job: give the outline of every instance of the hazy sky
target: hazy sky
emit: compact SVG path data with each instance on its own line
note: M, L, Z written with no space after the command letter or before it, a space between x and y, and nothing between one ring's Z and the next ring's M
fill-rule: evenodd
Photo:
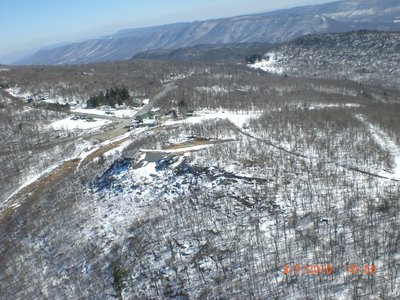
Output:
M16 51L67 41L74 41L81 38L114 33L120 29L162 24L184 21L202 20L212 18L231 16L310 4L332 2L332 0L280 0L276 1L262 0L0 0L0 56Z

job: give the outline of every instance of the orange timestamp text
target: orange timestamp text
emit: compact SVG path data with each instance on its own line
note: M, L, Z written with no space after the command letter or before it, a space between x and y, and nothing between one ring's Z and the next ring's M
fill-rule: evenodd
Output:
M288 265L290 264L285 264L283 268L283 274L287 275L294 274L323 275L321 274L327 275L331 275L333 272L333 268L332 264L328 263L329 264L309 264L305 265L297 264Z
M377 272L377 269L374 264L366 264L359 266L356 264L346 264L346 271L350 274L354 275L361 274L366 275L370 275L374 276Z
M335 273L333 265L330 263L325 264L308 264L304 265L300 264L285 264L282 273L285 275L331 275ZM370 275L374 276L377 272L377 269L374 264L365 264L361 266L354 264L346 264L346 271L348 274L355 275L359 274L362 275Z

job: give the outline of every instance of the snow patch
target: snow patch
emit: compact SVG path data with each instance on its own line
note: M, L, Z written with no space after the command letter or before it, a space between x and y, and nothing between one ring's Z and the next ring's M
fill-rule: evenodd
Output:
M266 58L253 64L248 64L249 68L260 69L264 71L278 74L282 74L284 73L284 69L279 65L279 59L276 54L272 53L267 53L265 56Z
M196 87L196 90L203 92L212 93L210 94L216 95L221 94L225 94L229 93L229 90L226 88L221 86L215 85L216 86L206 87Z
M104 153L104 156L107 157L111 157L116 156L122 153L125 148L129 146L132 142L131 140L127 140L117 147L116 147L111 150Z
M361 107L361 105L357 103L349 103L341 104L337 103L325 104L320 103L322 104L317 104L309 106L308 109L311 110L317 109L330 108L348 107Z
M188 147L185 147L174 149L160 150L144 149L139 150L144 153L158 153L162 154L181 153L188 152L199 151L207 148L213 145L211 144L207 144L203 145L200 145Z
M400 149L398 145L392 140L390 138L386 133L377 127L366 121L361 115L357 115L356 117L367 126L375 142L383 149L389 152L389 153L393 159L394 166L393 167L393 174L388 176L385 171L384 175L388 177L392 177L394 179L400 179Z
M334 13L330 13L324 14L328 17L334 19L349 18L353 18L359 16L365 16L374 15L377 13L376 9L372 8L368 9L362 9L345 11Z
M26 99L30 96L30 93L24 92L22 92L20 87L16 86L11 88L6 89L7 92L14 97L22 97Z
M93 122L89 122L85 120L80 119L76 120L71 120L72 119L68 118L54 122L49 125L49 127L55 130L77 130L75 129L81 130L96 129L100 128L105 125L109 124L112 122L110 120L98 119L93 119Z
M227 110L218 110L214 111L210 110L202 110L200 111L196 111L196 116L189 117L183 120L168 120L164 125L172 125L185 123L186 124L197 124L208 120L219 119L226 119L228 120L237 126L242 127L251 119L261 116L262 112L258 111L248 112L235 112Z
M43 171L33 176L27 178L25 182L20 186L9 196L7 198L2 204L1 206L4 207L7 202L14 196L19 192L26 187L30 185L36 181L43 176L50 173L63 164L66 161L62 161L60 162L55 164L49 167ZM15 204L13 205L17 205L19 204Z
M92 115L105 116L120 118L130 118L139 110L137 109L127 109L119 110L111 109L109 110L91 109L76 108L70 111L74 112L81 113Z

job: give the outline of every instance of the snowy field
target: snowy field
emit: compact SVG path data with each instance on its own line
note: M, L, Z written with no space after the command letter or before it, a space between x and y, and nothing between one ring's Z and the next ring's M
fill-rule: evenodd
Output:
M27 99L32 94L28 92L22 92L20 87L16 86L17 87L14 87L6 89L7 92L11 95L15 97L21 97Z
M107 111L98 109L92 109L77 108L70 110L73 112L88 114L93 115L106 116L110 117L123 118L130 118L140 109L126 109L118 110L114 109L108 110Z
M381 175L386 176L400 181L400 147L383 131L376 126L367 122L361 115L355 116L362 122L366 125L371 134L372 138L379 147L390 154L393 166L392 165L392 170L388 175L388 171L381 171Z
M271 53L267 53L264 57L268 57L268 59L263 59L253 64L249 64L248 66L255 69L260 69L267 72L278 74L283 74L285 70L284 69L279 63L279 59L276 54Z
M195 115L184 119L178 120L169 120L164 123L164 125L185 124L196 124L201 123L208 120L213 120L217 119L228 120L237 126L242 127L246 124L252 119L259 117L263 113L258 111L250 112L239 112L220 109L221 110L207 110L202 110L196 111Z
M48 126L55 130L65 130L69 131L74 130L91 130L98 129L108 124L112 123L112 121L103 119L93 119L93 122L89 122L85 120L81 119L76 120L72 120L71 117L69 117L52 123Z

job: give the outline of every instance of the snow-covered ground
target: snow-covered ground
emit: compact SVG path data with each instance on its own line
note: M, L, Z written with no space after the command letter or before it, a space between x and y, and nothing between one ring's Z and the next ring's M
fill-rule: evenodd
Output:
M15 97L23 98L26 102L27 101L31 99L47 103L51 103L63 105L69 104L70 105L75 105L80 101L76 97L72 97L72 99L66 99L65 97L59 96L49 96L49 93L44 93L41 95L33 95L31 92L27 91L23 92L21 88L22 87L16 86L14 87L6 89L8 93Z
M346 103L342 104L338 103L334 103L326 104L321 103L317 104L312 104L308 106L308 109L311 110L316 109L331 108L348 107L361 107L361 105L357 103Z
M20 87L16 86L17 87L14 87L6 89L7 92L11 95L15 97L21 97L27 99L31 94L28 92L22 92Z
M273 53L268 53L264 56L268 58L266 58L253 64L249 64L248 66L255 69L260 69L267 72L279 74L283 74L285 70L283 69L285 68L281 67L278 61L278 57Z
M120 118L130 118L139 110L137 109L126 109L118 110L114 109L108 110L92 109L77 108L70 110L73 112L88 114L93 115L106 116Z
M46 98L45 100L41 100L46 103L51 103L63 105L69 104L70 105L76 105L77 103L77 101L76 100L70 101L69 100L62 97L58 97L54 98Z
M129 118L141 108L130 108L118 110L114 109L107 110L110 113L106 113L106 110L96 109L87 109L78 107L78 103L80 103L82 99L76 96L70 97L68 99L62 96L50 96L51 92L33 95L32 92L27 91L23 92L20 86L16 86L6 89L6 91L13 96L25 99L26 102L30 99L46 103L51 103L63 105L67 104L71 105L72 111L82 113L97 115L106 116L110 116L118 118ZM150 99L144 99L143 103L147 104ZM77 107L72 107L76 105Z
M386 171L381 171L382 175L390 177L394 179L400 180L400 148L384 131L380 129L376 126L366 121L361 115L356 115L357 119L358 119L365 124L371 133L373 140L380 146L382 150L386 150L391 156L393 163L392 169L393 173L388 175Z
M70 117L54 122L49 125L49 127L55 130L69 130L67 131L76 130L81 130L98 129L105 125L112 123L112 121L103 119L93 119L93 122L89 122L85 120L81 119L76 120L72 120L71 117Z
M105 141L101 143L96 145L92 145L79 153L78 157L82 161L78 164L78 168L83 160L90 155L96 151L113 143L115 143L123 140L126 139L133 134L139 134L145 131L147 129L145 128L138 128L131 132L128 132L119 136ZM129 140L126 140L128 141L123 142L118 146L104 153L104 157L109 157L120 153L133 141Z
M219 119L226 119L230 121L239 127L243 127L250 119L259 117L263 113L258 111L250 112L238 112L226 110L214 110L216 111L208 110L200 110L195 112L195 116L188 117L182 120L169 120L164 123L166 125L183 124L181 123L190 124L197 124L208 120Z
M80 140L76 142L76 147L75 152L71 155L49 166L45 169L41 171L30 174L25 178L23 183L10 195L6 199L0 206L0 210L7 206L7 202L13 197L25 188L32 184L61 166L66 162L73 159L81 159L77 167L78 168L83 160L88 156L96 151L113 143L126 139L133 133L138 134L145 131L147 129L139 128L132 133L128 132L122 135L105 141L95 146L90 142L84 140ZM105 157L116 156L116 154L120 153L132 142L128 140L116 147L103 154ZM65 124L70 125L70 122L83 122L85 121L81 120L73 121L74 120L64 119L66 120L57 121L49 126L60 126L59 129L65 129ZM106 120L97 120L105 124L106 124L112 121ZM12 204L13 207L17 207L21 204L17 203ZM86 123L91 124L95 124L98 122L85 122ZM70 130L75 128L70 127ZM84 127L87 125L85 123Z
M167 125L172 124L178 124L183 122L193 124L200 123L207 120L218 119L228 119L239 126L243 126L250 118L256 117L261 113L240 113L225 111L227 110L211 111L204 110L197 112L196 116L190 117L184 120L174 121L167 122ZM110 120L96 119L92 122L80 119L74 120L69 117L52 123L48 126L56 130L92 130L100 128L112 122ZM28 177L25 181L9 198L9 199L23 189L60 166L66 161L63 160L32 176ZM130 134L129 133L112 140L107 141L97 146L87 145L81 149L80 148L78 157L82 160L86 157L100 148L105 146L109 143L114 142L120 139L126 138ZM178 154L201 150L210 146L211 145L200 145L198 146L188 147L183 150L178 149L172 150L165 150L164 153L180 153ZM98 109L83 109L79 108L72 111L76 112L97 115L110 116L106 111ZM131 117L138 110L113 110L113 116L120 118L124 118ZM27 98L31 95L28 93L22 93L20 88L16 87L7 90L14 96ZM118 147L107 152L106 155L109 156L115 155L117 152L121 152L131 142L127 141L122 144ZM53 101L55 99L46 99L45 102L59 102L63 99L57 99ZM137 129L142 131L145 129ZM147 152L151 152L151 150L147 150Z
M215 86L196 87L195 89L201 92L205 92L210 94L213 95L220 95L227 94L235 90L243 92L256 91L259 89L255 86L247 85L240 86L236 86L229 88L225 86L213 85Z
M165 154L165 155L170 154L179 154L186 153L203 150L204 149L208 147L212 146L212 144L203 144L205 145L200 145L185 147L170 149L156 150L158 149L141 149L140 152L145 153L153 153L162 155Z
M203 92L211 93L213 95L221 94L225 94L229 93L229 90L227 88L220 86L219 86L215 85L217 86L205 87L196 87L197 90Z
M152 282L164 280L172 290L185 290L194 299L202 291L196 287L219 276L225 280L218 285L226 296L238 287L235 278L241 277L240 293L255 279L265 282L258 293L265 295L272 290L285 290L284 298L290 299L296 293L285 289L288 284L281 271L282 266L293 261L300 263L337 263L335 275L326 280L342 288L339 293L335 290L328 296L338 295L346 298L353 291L346 284L349 279L345 270L345 259L355 263L361 254L356 241L367 235L358 228L365 228L369 208L374 206L379 190L379 179L349 170L330 163L319 164L307 158L290 155L250 137L258 133L250 127L246 134L237 134L238 138L222 144L204 145L182 148L175 144L173 150L159 150L159 146L169 139L187 142L185 126L176 126L160 144L147 144L130 159L119 154L137 137L146 141L149 133L156 136L164 129L161 125L157 130L140 128L97 145L84 144L77 155L82 161L97 150L119 140L119 145L102 155L108 164L100 173L92 174L82 186L84 196L73 217L79 229L72 236L69 222L61 227L67 232L59 244L55 243L58 232L46 233L39 246L50 254L48 258L63 257L62 273L69 283L76 274L85 277L98 276L96 266L104 266L101 272L112 283L112 262L119 260L128 273L123 297L128 298L138 291L146 291L146 296L158 298ZM212 111L203 110L183 120L167 121L171 124L194 124L217 119L227 119L240 128L262 112L238 113L226 110ZM307 278L299 276L293 284L296 288L312 283L317 289L323 289L325 276ZM378 214L373 220L376 224L373 230L379 243L387 227ZM327 247L332 240L343 248L346 256L340 255L337 250ZM75 257L82 244L89 245L91 252ZM384 270L375 276L379 286L384 279ZM379 270L383 270L385 262L381 260L375 263ZM24 245L37 245L38 241L27 240ZM185 276L182 286L178 285L181 273ZM221 138L230 138L229 127ZM345 222L346 214L351 214L352 222ZM276 265L268 269L262 269L272 261ZM369 260L372 255L366 254L361 259ZM371 200L368 207L365 203L369 196ZM269 131L263 139L274 133ZM293 149L293 145L288 143L288 149ZM210 284L211 288L216 289L217 285ZM45 290L47 282L42 280ZM349 200L355 201L350 207ZM308 114L317 113L304 110Z
M67 161L79 157L79 154L89 151L91 148L91 143L83 140L78 140L76 144L75 152L67 157L65 157L59 161L54 163L47 167L41 170L36 167L30 172L25 173L26 175L21 185L10 195L6 199L1 205L1 208L5 207L10 199L26 187L39 180L59 167L63 165ZM14 208L15 207L19 206L19 203L14 204Z
M98 236L104 237L95 241L106 254L112 251L112 243L124 245L127 228L133 228L130 237L143 229L132 227L132 217L140 221L146 214L156 215L157 210L165 212L162 220L178 218L176 226L165 221L169 226L163 227L162 234L153 239L146 235L143 239L151 240L152 250L141 254L146 263L156 269L162 269L162 276L174 276L173 270L167 264L169 253L164 246L170 238L181 246L175 248L179 262L174 261L176 265L181 263L187 267L185 275L195 282L197 273L191 262L196 261L207 277L215 271L212 259L207 258L200 250L215 236L213 243L214 249L227 249L234 238L235 220L241 220L240 233L235 238L241 240L243 232L249 232L249 239L253 238L265 246L264 258L257 248L251 248L253 269L261 268L267 255L267 261L272 260L276 252L275 247L279 247L279 252L283 257L287 257L286 242L274 247L272 235L278 234L278 224L276 220L289 220L292 212L296 211L298 220L293 227L285 227L285 240L293 241L304 243L298 236L305 234L316 236L315 243L328 244L328 233L332 226L340 234L347 237L349 224L340 222L337 216L329 215L324 209L323 200L325 196L336 200L341 208L349 192L348 188L338 189L330 195L329 177L315 175L317 180L310 188L319 196L311 199L304 184L305 169L296 174L290 170L285 180L276 176L272 181L273 172L265 168L264 172L240 176L238 171L227 172L236 158L222 157L223 167L216 168L216 158L211 155L213 147L208 147L190 155L181 153L168 159L158 160L156 154L164 151L150 149L139 152L134 163L124 162L116 163L96 181L93 191L90 195L96 203L96 209L84 225L82 238L92 242ZM365 180L365 175L345 171L344 175L338 179L344 187L353 182L359 182L359 188ZM284 172L294 167L289 158L282 157L273 149L267 153L282 163L279 169ZM346 281L345 264L338 260L333 280L339 284ZM302 253L295 257L301 262L315 259L315 252L323 252L317 248L311 249L304 247ZM198 220L189 214L181 215L174 215L173 207L183 206L186 213L193 205L193 210L198 213ZM275 269L269 273L275 284L285 286L284 278ZM195 238L187 233L200 224L207 229ZM130 282L144 288L147 279L136 280L133 274ZM139 268L134 264L134 260L129 258L123 261L127 267L132 265L137 275ZM240 251L248 251L248 245L242 240ZM218 262L238 269L225 259ZM329 219L329 225L318 221L320 217ZM346 287L341 293L343 297L352 291ZM357 217L365 215L363 206L357 213ZM273 212L276 208L280 215L275 218ZM251 220L257 220L255 227L251 227ZM350 254L351 262L355 261L356 257ZM313 205L316 212L308 213ZM237 164L237 168L244 170L243 165ZM207 196L199 196L204 189ZM133 293L128 286L126 294ZM330 165L324 165L328 170L332 171ZM376 266L380 269L384 267L376 262ZM351 250L352 245L344 244ZM310 162L304 161L304 166Z
M2 204L1 202L0 210L7 205L7 202L15 195L20 191L38 180L45 175L48 174L54 170L58 167L61 166L64 161L62 161L50 166L41 172L34 174L31 175L27 177L22 185L21 185L9 196L6 199ZM14 206L12 207L17 207L20 205L17 203L12 205Z

